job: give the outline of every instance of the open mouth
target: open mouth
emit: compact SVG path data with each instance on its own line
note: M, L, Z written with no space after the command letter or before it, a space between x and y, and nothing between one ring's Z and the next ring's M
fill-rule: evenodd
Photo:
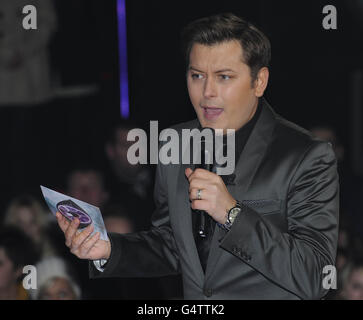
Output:
M223 108L207 107L202 107L203 109L203 113L204 117L208 120L215 120L222 114L223 110Z

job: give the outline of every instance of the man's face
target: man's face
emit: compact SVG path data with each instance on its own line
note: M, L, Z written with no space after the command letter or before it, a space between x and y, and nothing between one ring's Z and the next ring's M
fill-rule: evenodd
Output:
M129 162L127 158L128 149L136 142L132 141L127 141L127 136L129 131L128 129L118 128L115 134L115 139L114 143L108 143L106 147L106 153L108 158L111 162L113 166L116 171L116 173L122 176L132 174L139 169L139 165L134 165ZM147 149L147 144L146 146L142 146Z
M40 239L41 231L41 227L36 218L36 214L32 208L25 206L19 206L15 212L16 218L16 225L21 229L37 243L42 239Z
M127 160L127 154L128 148L134 143L132 142L127 141L127 138L128 130L121 129L119 128L116 132L116 140L114 144L113 145L113 155L111 160L115 161L116 162L120 165L124 167L128 167L129 166L129 162Z
M0 247L0 290L9 289L7 288L17 282L16 281L20 274L20 269L16 270L14 270L13 264L11 260L8 257L4 249L5 248Z
M262 75L263 81L256 81L256 85L252 86L252 81L249 66L242 61L242 49L238 41L229 41L211 46L202 45L197 43L193 45L190 53L189 64L187 75L187 82L190 99L202 127L210 127L216 129L226 129L228 128L237 130L252 118L256 110L258 102L258 97L262 96L263 92L267 85L268 73L267 68L263 68L265 73Z
M125 234L133 232L133 229L128 219L121 217L106 217L105 219L104 217L104 222L107 232L117 233L121 234Z
M360 268L353 271L343 290L343 297L348 300L363 300L363 268Z
M69 183L68 189L68 193L73 197L89 203L93 205L98 207L102 206L107 199L107 194L103 187L99 177L96 172L89 171L91 172L74 172L71 177Z
M45 289L40 298L42 300L75 300L76 296L68 280L67 280L63 278L56 278L53 282L49 287Z

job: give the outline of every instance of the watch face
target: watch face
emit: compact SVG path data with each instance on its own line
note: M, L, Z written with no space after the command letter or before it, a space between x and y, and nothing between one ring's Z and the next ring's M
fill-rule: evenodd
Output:
M234 207L236 208L232 208L229 214L229 219L232 224L238 214L241 210L239 207Z

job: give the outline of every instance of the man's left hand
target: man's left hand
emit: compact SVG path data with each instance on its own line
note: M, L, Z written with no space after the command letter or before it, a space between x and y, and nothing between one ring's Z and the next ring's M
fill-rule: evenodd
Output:
M193 170L187 167L185 174L189 182L189 197L192 209L197 210L204 210L216 221L222 224L226 223L228 211L236 205L236 201L229 192L221 177L214 173L200 168ZM199 188L201 190L200 194L202 199L198 200L197 197Z

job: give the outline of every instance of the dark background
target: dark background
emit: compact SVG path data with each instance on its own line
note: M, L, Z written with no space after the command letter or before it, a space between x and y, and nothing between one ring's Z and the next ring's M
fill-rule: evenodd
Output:
M359 16L355 17L350 4L355 1L273 1L267 0L245 1L149 1L132 0L127 2L127 23L131 118L148 127L149 120L158 120L161 128L194 118L194 112L188 98L185 82L183 57L180 48L180 31L185 24L196 18L220 12L233 12L258 25L270 38L272 45L272 59L269 85L265 95L276 111L288 119L304 127L309 127L315 124L325 123L333 125L338 131L344 142L349 146L350 117L352 73L363 66L363 56L362 27L358 24ZM119 114L117 27L115 1L86 1L77 1L59 1L61 23L64 27L56 39L57 49L54 59L61 68L65 82L83 81L97 81L103 85L98 106L104 113ZM322 8L328 4L336 5L338 15L338 30L325 30L322 26L323 17Z
M127 0L126 5L127 14L128 60L130 99L130 117L138 126L149 128L149 120L158 120L160 130L173 124L192 119L195 115L187 94L183 56L180 47L180 31L185 24L196 18L222 12L233 12L256 24L266 33L272 44L272 57L269 83L265 96L277 113L301 126L308 128L316 124L328 124L334 126L346 149L348 163L352 149L357 147L352 144L352 74L363 69L362 12L352 5L359 1L324 1L320 0L298 1L274 1L266 0L244 1L155 1ZM26 126L19 126L17 135L27 137L32 130L29 152L30 157L25 160L11 153L6 154L1 183L3 191L1 202L5 206L11 197L26 192L39 196L39 184L62 189L67 172L78 163L105 163L103 146L105 133L112 122L120 117L118 49L116 1L84 0L71 1L57 0L56 4L58 19L58 29L52 40L50 48L53 71L57 74L63 87L84 84L96 85L99 89L95 93L71 98L56 98L49 104L32 115L31 130ZM326 30L322 27L323 7L328 4L335 5L338 13L338 30ZM15 178L11 170L6 170L6 164L15 160L21 163L22 169L21 180ZM1 126L4 131L11 130L15 123L4 120Z

